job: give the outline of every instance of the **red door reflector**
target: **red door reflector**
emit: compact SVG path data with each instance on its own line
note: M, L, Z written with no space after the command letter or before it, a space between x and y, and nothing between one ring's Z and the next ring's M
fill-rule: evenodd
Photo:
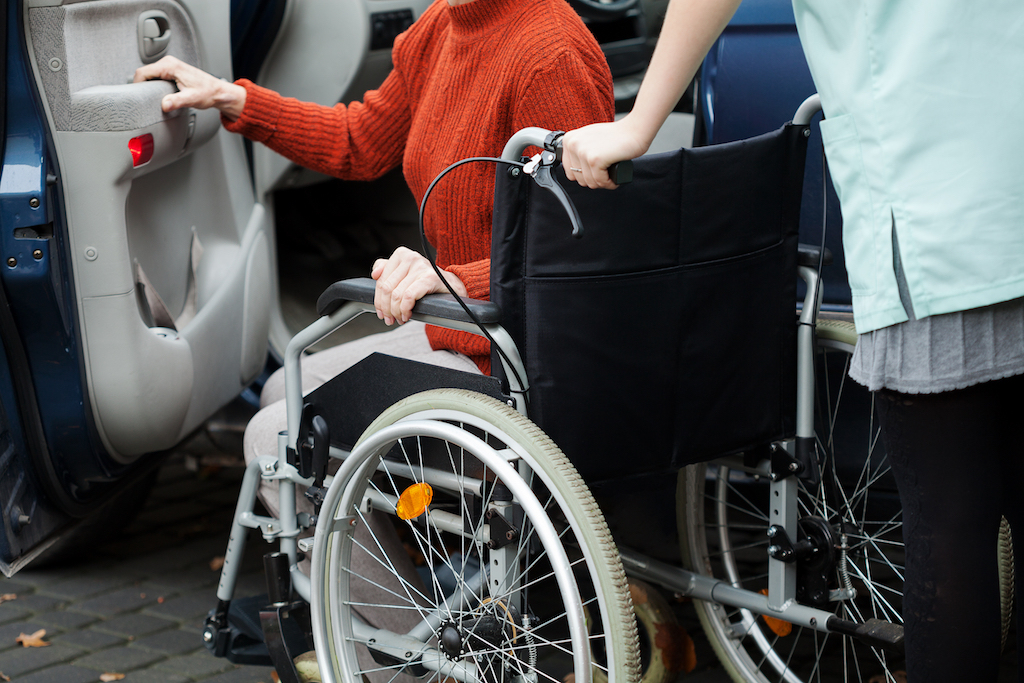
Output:
M133 167L138 167L148 162L152 159L154 152L154 139L152 135L148 133L134 138L129 141L128 146L133 158Z

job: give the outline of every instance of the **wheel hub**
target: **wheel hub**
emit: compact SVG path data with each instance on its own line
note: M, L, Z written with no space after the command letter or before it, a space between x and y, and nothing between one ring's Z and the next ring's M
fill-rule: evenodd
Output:
M442 650L447 658L452 661L459 659L464 653L463 646L464 640L462 631L456 623L452 622L445 622L438 631L438 640Z

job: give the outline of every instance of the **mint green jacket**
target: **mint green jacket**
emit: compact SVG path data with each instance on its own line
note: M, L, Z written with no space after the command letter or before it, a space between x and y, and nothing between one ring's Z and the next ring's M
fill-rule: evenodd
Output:
M827 119L820 125L829 166L840 201L844 222L844 243L857 329L862 333L908 320L900 300L893 265L893 229L896 234L913 310L917 318L973 308L1024 296L1024 0L793 0L798 30Z

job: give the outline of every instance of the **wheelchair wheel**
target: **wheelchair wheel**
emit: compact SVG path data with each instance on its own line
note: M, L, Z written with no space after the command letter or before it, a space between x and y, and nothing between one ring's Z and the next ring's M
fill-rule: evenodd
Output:
M412 396L386 410L367 430L330 485L317 525L312 574L314 639L323 680L356 683L410 679L535 683L541 681L561 682L571 673L577 681L590 681L594 668L602 668L612 681L633 683L639 678L637 634L625 574L603 518L584 482L559 449L530 421L501 402L467 391L445 388Z
M800 481L799 524L803 534L829 534L838 548L824 561L799 569L798 589L801 599L857 623L873 617L900 624L903 572L903 550L900 500L879 437L870 393L849 379L846 373L856 339L852 325L823 320L818 330L817 394L817 454L822 481L816 487ZM695 601L700 620L718 656L735 681L896 681L894 673L902 668L901 658L839 634L825 634L718 604ZM692 466L680 473L679 521L684 564L693 570L757 592L767 589L768 480L747 467L714 463Z

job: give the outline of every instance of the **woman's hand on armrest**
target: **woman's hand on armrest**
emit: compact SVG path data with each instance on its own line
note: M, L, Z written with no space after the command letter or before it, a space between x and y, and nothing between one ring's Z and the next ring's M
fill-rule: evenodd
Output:
M449 292L444 284L437 276L429 261L422 255L405 247L398 247L389 259L377 259L371 272L371 277L377 282L374 303L378 317L389 325L397 322L401 324L409 321L414 306L419 299L428 294ZM463 297L467 296L467 289L461 280L455 275L447 271L442 271L445 278L452 286L456 293Z
M154 63L143 66L136 70L133 81L137 83L149 80L167 80L175 82L180 91L165 96L161 102L164 113L187 107L201 109L216 108L230 120L235 120L240 116L245 104L246 90L240 86L215 77L172 56L167 56Z

